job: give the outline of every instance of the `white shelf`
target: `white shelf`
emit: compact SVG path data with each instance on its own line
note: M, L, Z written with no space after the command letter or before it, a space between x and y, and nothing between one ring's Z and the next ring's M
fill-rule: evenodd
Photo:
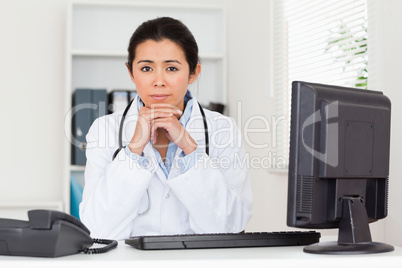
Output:
M110 51L104 50L106 51L94 50L73 50L71 54L74 57L120 57L127 58L127 52L125 51L120 51L122 52L116 51ZM223 54L215 54L209 53L211 54L201 54L199 55L201 59L208 60L221 60L225 57L224 56Z
M103 57L127 57L127 52L106 51L94 50L73 50L72 52L72 56L84 56Z
M170 8L179 10L182 9L187 9L192 8L190 9L205 10L216 10L220 11L226 7L219 3L214 4L210 3L202 4L204 3L178 3L162 2L162 0L159 2L146 2L148 3L140 2L136 2L112 1L101 1L97 2L81 0L73 0L72 3L75 6L103 7L106 8L115 7L128 8L128 7L152 9L159 8Z
M71 165L70 168L71 171L85 171L85 166L75 165Z

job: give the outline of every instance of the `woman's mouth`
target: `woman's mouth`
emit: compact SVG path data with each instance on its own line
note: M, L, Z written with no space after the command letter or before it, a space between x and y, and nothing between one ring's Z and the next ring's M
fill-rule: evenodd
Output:
M154 94L150 96L152 97L152 98L157 101L161 101L164 100L170 96L166 94Z

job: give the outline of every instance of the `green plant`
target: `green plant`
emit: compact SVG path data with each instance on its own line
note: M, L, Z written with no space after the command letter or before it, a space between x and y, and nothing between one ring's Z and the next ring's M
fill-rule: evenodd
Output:
M344 62L343 71L344 71L348 68L354 68L357 75L355 79L354 87L367 88L368 72L368 57L367 53L368 49L367 42L367 26L366 22L362 23L361 27L358 31L352 32L349 26L342 21L339 21L337 29L331 31L331 34L327 41L324 53L330 53L335 62ZM356 61L359 61L357 69L356 66ZM360 37L355 37L357 32ZM336 54L340 52L343 53Z

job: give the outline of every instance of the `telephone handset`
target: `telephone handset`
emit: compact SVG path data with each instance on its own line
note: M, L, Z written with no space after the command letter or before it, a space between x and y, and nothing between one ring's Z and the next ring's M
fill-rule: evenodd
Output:
M32 210L28 212L28 221L9 219L0 219L0 255L26 256L45 257L58 257L82 252L90 254L107 252L117 246L117 241L111 240L91 239L90 232L83 223L76 218L68 214L59 211L47 210ZM90 248L94 243L103 244L107 244L107 246L100 248Z

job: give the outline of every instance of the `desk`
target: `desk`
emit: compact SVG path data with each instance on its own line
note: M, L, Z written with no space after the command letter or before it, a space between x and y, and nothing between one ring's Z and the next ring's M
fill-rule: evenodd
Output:
M59 268L76 268L81 267L90 268L95 267L130 268L159 267L163 268L168 267L184 267L188 268L199 267L208 268L223 267L227 267L231 268L236 267L248 268L255 267L270 267L274 268L281 267L293 268L306 267L317 267L321 268L340 267L402 267L402 248L396 246L394 252L365 255L320 255L304 253L302 246L290 247L241 248L225 249L178 250L141 251L125 244L121 240L117 248L105 254L93 255L79 254L56 258L44 258L22 257L0 256L0 267Z

